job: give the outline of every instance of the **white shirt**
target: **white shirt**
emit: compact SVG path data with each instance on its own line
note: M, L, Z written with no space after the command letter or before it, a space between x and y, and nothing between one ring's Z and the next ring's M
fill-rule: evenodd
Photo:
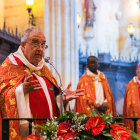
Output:
M102 84L98 79L99 79L100 72L98 69L97 72L98 74L97 75L93 73L88 69L87 70L87 75L90 75L95 78L94 84L95 84L96 99L96 103L99 103L101 106L104 102L108 102L106 101L108 100L104 99L104 93L103 89ZM105 78L105 76L102 77Z

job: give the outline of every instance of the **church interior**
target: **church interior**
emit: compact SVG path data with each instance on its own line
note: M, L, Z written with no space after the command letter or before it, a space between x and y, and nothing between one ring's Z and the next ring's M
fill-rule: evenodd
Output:
M26 121L26 127L19 121L9 121L6 126L2 125L5 118L11 118L10 115L14 118L27 118L31 120L37 113L46 116L51 120L55 115L58 117L65 119L69 118L68 123L70 122L70 116L83 112L85 112L75 117L83 117L86 124L84 130L82 126L77 129L69 128L71 132L78 134L79 139L83 140L82 131L88 136L86 140L94 135L92 129L98 125L103 115L109 115L110 121L107 125L110 130L107 134L113 139L120 140L120 132L115 132L112 136L111 131L115 127L113 120L116 117L130 117L129 120L119 120L120 122L124 121L125 125L138 134L133 134L133 138L140 139L140 117L140 111L139 113L140 105L140 37L140 0L0 0L0 140L9 140L3 137L10 137L10 140L20 140L30 134L32 127L29 123L29 133L24 136L22 130L27 130L28 126ZM46 40L44 44L38 38L37 43L32 42L22 41L22 33L30 26L33 30L28 35L35 30L34 28L38 27L43 30L38 31ZM25 54L24 47L28 45L42 50L43 54L39 62L35 65L29 61ZM32 78L36 78L41 86L40 89L25 93L26 89L32 87L32 83L29 87L23 86L30 82ZM15 60L21 61L22 66L13 66L16 70L10 73L7 67L11 68ZM90 132L89 130L88 121L93 117L97 118ZM42 100L36 103L29 93L35 93L39 98L40 94ZM23 79L17 84L13 79L18 77L18 71ZM122 128L126 138L123 140L127 140L130 134L126 129ZM104 127L99 134L104 135L102 130L106 129L105 124L108 122L103 119ZM59 137L59 128L57 124L57 129L54 136ZM29 74L20 67L25 67L29 68L30 75ZM43 140L47 140L46 127ZM65 102L64 97L60 95L61 92L66 93ZM72 111L64 114L63 110L70 110ZM94 63L94 71L89 63ZM51 64L47 63L49 56L51 60ZM29 67L23 62L29 62ZM19 104L24 101L24 107ZM59 100L57 105L57 98L60 94ZM42 113L38 105L42 106ZM13 56L11 62L6 59L10 60L12 54ZM93 116L89 119L88 113ZM6 70L8 74L2 75ZM72 139L77 139L74 134ZM19 58L21 54L23 61ZM27 112L23 114L22 109ZM111 122L114 126L111 129ZM71 87L67 85L71 82ZM54 139L51 134L50 139ZM5 81L7 76L9 80ZM73 97L68 99L69 95ZM12 80L9 76L14 77ZM35 77L29 78L31 75ZM22 96L18 94L22 92ZM77 94L78 98L74 98ZM47 44L47 49L44 48ZM52 67L55 66L56 70ZM32 120L31 123L36 121ZM23 70L19 71L20 68ZM19 53L19 48L21 52ZM56 71L58 71L60 76ZM33 112L35 112L33 117ZM20 90L18 91L19 86ZM57 108L58 103L59 107Z
M46 37L46 43L49 47L45 51L44 57L50 56L54 64L62 77L63 87L66 88L67 83L72 82L72 86L71 89L75 90L79 79L86 71L87 57L91 55L96 56L98 59L99 64L98 69L104 73L108 80L116 104L117 114L122 115L123 100L127 83L136 75L135 70L140 61L139 41L140 37L140 13L139 0L89 0L90 4L89 13L87 13L86 5L85 7L86 0L34 0L33 3L29 0L29 4L26 0L0 0L0 65L9 54L17 50L20 44L20 38L23 32L27 27L34 26L40 27L43 30ZM46 64L50 69L59 84L59 79L54 69L48 64ZM70 102L72 111L74 107L74 101Z

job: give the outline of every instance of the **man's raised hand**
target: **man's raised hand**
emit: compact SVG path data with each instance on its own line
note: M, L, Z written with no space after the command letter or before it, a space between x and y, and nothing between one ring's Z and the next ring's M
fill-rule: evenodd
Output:
M70 83L72 82L70 82L65 90L66 96L66 101L68 101L78 98L80 96L84 96L84 93L80 93L84 91L84 89L78 89L74 91L71 91L70 88L72 84Z
M38 83L38 81L37 80L31 81L30 81L33 76L34 75L29 75L28 71L26 69L25 72L25 78L23 84L23 90L24 94L27 94L37 90L43 89L42 88L40 85L40 84L33 85L36 83Z

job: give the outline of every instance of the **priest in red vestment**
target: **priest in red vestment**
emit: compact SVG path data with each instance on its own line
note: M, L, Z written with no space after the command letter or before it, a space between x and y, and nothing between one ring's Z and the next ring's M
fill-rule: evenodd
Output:
M84 112L88 114L88 116L91 116L90 110L96 109L101 113L111 113L111 115L115 117L116 115L115 105L112 93L108 83L107 79L103 73L98 70L97 71L98 65L98 61L96 57L94 56L89 56L87 60L87 68L88 66L86 73L82 75L77 86L77 89L85 89L84 94L84 96L82 96L76 99L75 103L74 112L78 112L79 113Z
M1 140L2 124L2 118L6 117L11 118L51 118L58 115L57 102L56 104L57 96L59 93L59 87L55 79L48 68L44 63L44 53L46 40L43 32L40 28L36 27L30 27L25 30L21 38L21 45L18 50L14 53L10 54L2 64L0 68L0 140ZM28 121L10 121L10 129L9 127L10 135L10 140L20 140L28 135ZM84 94L78 93L84 90L79 90L73 91L69 90L71 82L65 90L66 96L66 101L72 100ZM37 123L40 124L39 120Z
M124 101L123 112L123 116L126 117L140 117L140 66L139 64L136 68L136 72L137 76L134 76L132 80L128 83L125 91ZM133 132L134 130L134 124L132 120L124 120L125 125L131 129ZM137 123L137 133L140 137L140 120L138 120Z

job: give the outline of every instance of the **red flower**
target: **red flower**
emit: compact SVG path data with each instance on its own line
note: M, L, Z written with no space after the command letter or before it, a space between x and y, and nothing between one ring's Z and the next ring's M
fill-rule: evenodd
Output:
M22 140L41 140L42 138L35 136L37 135L31 134L33 135L30 135L27 137Z
M99 116L93 116L95 117L91 117L87 122L85 126L85 127L87 131L91 129L91 134L95 136L101 133L105 126L105 123L103 119Z
M59 124L58 129L57 136L59 137L60 135L62 139L63 137L63 140L65 140L69 139L73 140L77 135L76 131L73 130L72 127L71 123L68 122L64 122Z
M113 124L109 126L113 129L110 130L110 134L115 138L118 140L127 140L128 139L130 135L129 131L124 128L123 127L118 125L119 124Z
M63 138L63 140L69 140L67 139L73 140L74 140L74 139L77 135L77 133L75 132L70 132L70 133L62 135L61 134L61 138Z

